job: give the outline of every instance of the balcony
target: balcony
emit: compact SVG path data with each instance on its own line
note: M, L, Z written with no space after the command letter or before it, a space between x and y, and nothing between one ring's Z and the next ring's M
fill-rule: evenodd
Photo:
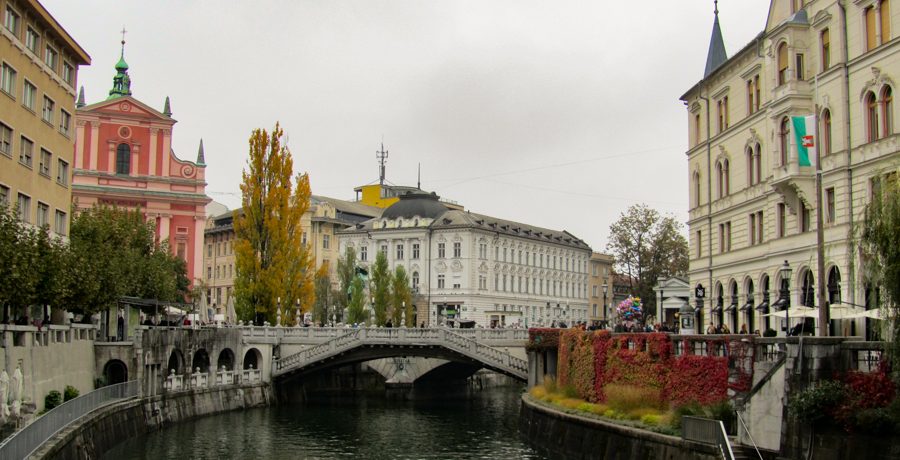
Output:
M815 208L815 175L814 168L809 166L799 166L795 153L786 165L775 168L770 184L776 192L782 196L791 213L796 215L801 209L801 204L808 208Z

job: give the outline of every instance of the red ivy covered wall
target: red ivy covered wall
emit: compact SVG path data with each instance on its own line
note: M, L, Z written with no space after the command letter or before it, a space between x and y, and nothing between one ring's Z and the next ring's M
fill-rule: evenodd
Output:
M713 338L705 336L679 337L681 353L675 357L672 335L660 333L640 334L611 334L607 331L586 332L578 329L532 329L530 333L529 350L546 349L558 344L558 358L557 377L560 385L571 385L582 398L589 401L605 401L604 387L609 384L649 387L659 390L663 399L677 406L695 402L705 406L728 399L728 389L738 393L749 391L752 379L754 347L751 336L725 336Z

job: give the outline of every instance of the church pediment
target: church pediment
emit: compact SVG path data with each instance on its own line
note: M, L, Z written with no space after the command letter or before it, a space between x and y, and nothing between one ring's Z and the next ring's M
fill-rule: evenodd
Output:
M79 112L86 113L92 113L114 115L125 115L131 117L150 118L171 123L175 123L175 120L130 96L124 96L96 103L78 109Z

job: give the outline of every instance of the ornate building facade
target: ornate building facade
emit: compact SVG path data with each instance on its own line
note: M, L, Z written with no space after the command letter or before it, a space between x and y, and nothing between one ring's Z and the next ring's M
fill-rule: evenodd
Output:
M895 180L899 156L892 91L900 74L900 42L893 36L898 20L890 0L856 0L851 2L772 0L764 31L735 54L727 58L718 19L716 15L704 77L681 97L687 108L689 148L687 154L690 189L690 287L704 287L705 293L697 324L724 323L734 332L744 323L751 330L772 328L783 334L787 324L782 320L763 315L790 301L790 305L815 305L816 284L825 282L827 303L853 304L872 309L878 306L878 291L865 280L852 242L855 226L862 220L864 208L885 180ZM821 208L816 207L815 169L800 165L790 116L818 115L818 149L821 156L822 180ZM831 334L871 335L873 326L870 320L831 321ZM817 277L816 213L820 211L824 229L824 280ZM792 268L790 279L780 279L785 261ZM788 298L781 297L783 281L788 283Z
M37 0L0 0L0 14L4 18L0 30L0 110L0 206L16 207L21 220L26 223L48 228L58 236L68 235L72 189L73 151L76 137L74 118L78 66L90 64L90 57Z
M76 141L73 172L72 198L79 209L89 208L95 204L107 204L132 209L139 208L155 225L157 234L161 241L167 241L173 253L186 261L188 277L193 281L203 277L203 239L206 217L204 208L211 200L205 193L205 166L203 144L201 139L196 162L180 160L172 149L172 134L174 123L168 97L161 112L132 97L127 64L124 59L124 40L123 53L115 67L116 73L108 99L85 106L83 87L79 95L76 113Z
M435 325L454 321L473 321L484 327L520 325L524 326L549 325L554 322L570 323L589 320L588 304L589 262L592 252L588 245L568 232L551 230L447 207L434 194L418 191L398 196L399 200L384 210L382 215L339 233L341 253L348 247L355 247L359 266L366 267L374 262L377 252L385 252L391 270L400 265L405 267L411 282L417 322Z

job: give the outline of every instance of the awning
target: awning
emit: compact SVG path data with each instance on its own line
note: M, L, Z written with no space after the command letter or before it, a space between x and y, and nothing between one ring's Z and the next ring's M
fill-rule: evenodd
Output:
M729 306L725 308L725 311L733 311L737 309L737 304L736 302L729 305Z
M716 305L710 310L714 313L720 313L722 310L722 305Z
M740 309L740 311L748 311L752 309L753 308L753 304L752 300L744 304Z
M783 298L779 298L776 302L772 304L772 308L778 310L783 309L786 303L785 299Z
M759 311L768 311L769 307L769 305L768 301L764 301L756 307L756 310Z

